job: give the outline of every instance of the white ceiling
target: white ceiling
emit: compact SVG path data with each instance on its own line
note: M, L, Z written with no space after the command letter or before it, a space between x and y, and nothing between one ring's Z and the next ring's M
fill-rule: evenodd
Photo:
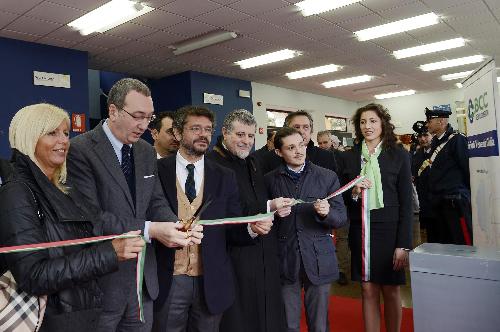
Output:
M473 69L477 64L425 73L417 68L421 64L477 54L500 57L500 0L368 0L319 15L303 17L294 5L299 0L151 0L143 2L157 9L149 13L101 34L83 36L64 25L107 2L106 0L0 0L0 36L79 50L88 51L90 68L102 70L122 72L145 77L158 78L189 70L247 80L356 101L372 99L373 94L398 90L413 89L422 92L451 89L457 81L441 82L439 75ZM354 38L354 31L432 11L442 17L440 24L409 32L362 42ZM235 31L240 36L236 39L179 56L173 55L169 45L217 29ZM390 53L395 50L456 37L467 38L467 46L457 49L400 60L396 60ZM284 48L299 50L303 55L293 59L241 71L233 62ZM291 81L283 75L287 72L321 65L332 63L344 66L339 72ZM376 75L371 82L329 89L322 87L323 82L363 74ZM367 92L354 90L391 84L390 88L371 89Z

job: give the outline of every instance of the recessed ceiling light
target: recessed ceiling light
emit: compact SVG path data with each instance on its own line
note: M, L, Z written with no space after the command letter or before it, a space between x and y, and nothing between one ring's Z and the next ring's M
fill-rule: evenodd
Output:
M456 88L462 88L463 86L463 84L459 82L458 82L454 84L458 87Z
M343 67L333 64L327 64L329 65L320 66L301 70L292 72L286 73L286 77L287 75L289 79L296 79L313 76L329 73L337 71Z
M297 51L288 49L278 51L258 56L242 60L235 62L235 64L239 65L242 69L246 69L258 66L276 62L292 58L301 55L301 53Z
M448 68L452 67L459 66L476 63L483 61L486 58L482 55L475 55L471 56L459 58L443 61L425 64L420 66L420 69L424 71L429 71Z
M497 82L500 83L500 77L497 77Z
M77 30L79 30L82 35L87 35L94 32L99 32L101 33L106 31L140 16L154 10L153 8L135 1L123 0L113 0L69 23L67 25Z
M361 75L363 76L359 76L342 79L330 81L322 83L322 85L326 88L330 88L360 83L370 81L373 77L369 75Z
M470 75L473 71L474 70L469 70L471 71L467 71L455 73L444 75L441 76L441 79L444 81L452 80L457 79L464 78Z
M439 16L432 12L429 13L389 23L369 28L354 32L354 33L360 41L364 41L391 35L424 27L433 25L439 23Z
M407 90L403 91L393 92L389 93L376 95L374 97L377 99L384 99L396 97L406 96L415 94L417 92L414 90Z
M465 44L465 39L461 38L457 38L423 45L404 49L392 52L397 59L400 59L415 56L432 53L446 50L464 46Z
M362 1L363 0L305 0L295 4L302 12L303 16L308 16L332 10Z

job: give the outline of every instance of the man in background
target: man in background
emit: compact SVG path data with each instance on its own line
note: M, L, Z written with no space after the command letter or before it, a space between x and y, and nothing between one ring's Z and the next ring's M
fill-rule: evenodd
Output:
M0 186L6 182L12 171L12 168L9 161L8 160L0 159Z
M318 166L335 171L337 171L337 165L334 154L314 146L314 142L310 139L313 132L313 119L309 112L303 111L296 111L298 112L289 113L285 119L284 126L296 129L301 135L307 148L307 158ZM274 151L269 151L262 160L262 167L264 174L265 174L277 168L283 163L282 158L277 155Z
M431 145L431 155L427 164L429 169L429 176L428 180L432 205L432 211L436 221L437 243L443 243L472 245L472 222L469 165L467 137L455 131L448 121L451 111L444 109L431 110L426 107L427 126L429 133L434 135Z
M178 141L176 140L172 129L172 125L174 113L172 112L160 112L152 122L150 123L149 128L151 132L152 137L154 141L154 147L157 153L157 159L163 158L176 153L178 149L179 145Z

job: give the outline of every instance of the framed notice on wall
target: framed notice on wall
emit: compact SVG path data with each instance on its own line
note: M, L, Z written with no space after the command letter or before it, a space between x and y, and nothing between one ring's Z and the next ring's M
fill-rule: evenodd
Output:
M347 132L347 119L345 118L332 116L326 115L325 118L325 125L327 130L331 130L343 132Z

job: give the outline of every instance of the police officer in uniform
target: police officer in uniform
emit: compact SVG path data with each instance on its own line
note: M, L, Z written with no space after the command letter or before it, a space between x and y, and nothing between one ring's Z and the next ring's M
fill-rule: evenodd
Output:
M431 145L431 157L424 162L429 168L428 180L432 210L436 223L436 242L443 243L472 245L472 221L470 199L470 189L469 166L467 140L465 136L455 131L447 121L452 112L446 109L432 110L426 109L427 127L430 134L434 135Z
M430 168L428 167L422 167L423 163L431 157L431 146L432 136L428 131L425 121L416 121L413 127L417 141L417 146L412 158L412 175L418 196L419 204L419 216L420 228L426 230L427 238L427 242L437 242L436 231L436 223L432 216L432 209L429 191L429 185L428 180Z

